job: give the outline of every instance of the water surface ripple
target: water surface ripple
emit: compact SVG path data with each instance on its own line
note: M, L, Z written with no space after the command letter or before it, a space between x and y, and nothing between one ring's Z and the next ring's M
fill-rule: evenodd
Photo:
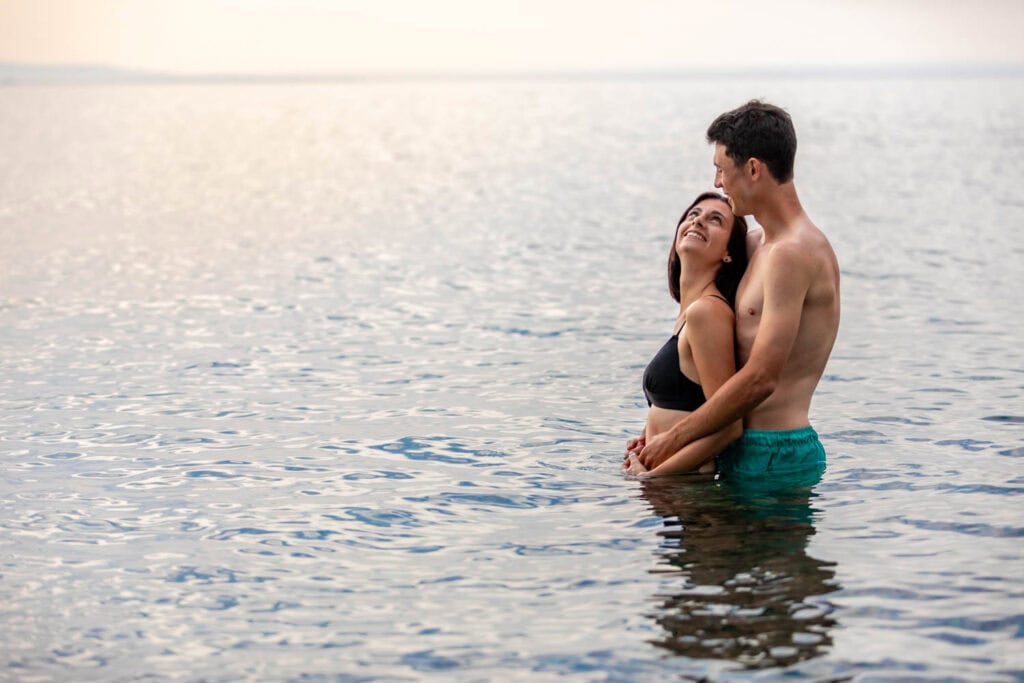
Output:
M1024 384L1019 281L1024 213L1023 87L1014 79L940 81L483 81L295 85L5 88L0 103L0 615L0 681L176 679L222 681L601 680L1022 680ZM747 492L701 477L640 483L617 472L623 442L643 424L639 374L672 325L672 303L663 289L663 258L679 208L713 180L702 129L715 114L756 94L788 105L802 137L797 176L808 211L830 235L843 267L844 325L812 411L829 456L829 470L813 489Z

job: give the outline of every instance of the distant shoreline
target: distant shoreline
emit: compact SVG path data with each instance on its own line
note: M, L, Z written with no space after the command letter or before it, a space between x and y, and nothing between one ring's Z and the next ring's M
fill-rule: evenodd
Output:
M184 74L123 69L101 65L44 65L0 62L0 86L104 85L217 84L312 84L402 82L519 81L659 81L725 79L729 80L750 79L897 79L1024 78L1024 64L851 66L827 67L761 67L718 69L635 69L611 70L488 71L409 71L330 73L230 73Z

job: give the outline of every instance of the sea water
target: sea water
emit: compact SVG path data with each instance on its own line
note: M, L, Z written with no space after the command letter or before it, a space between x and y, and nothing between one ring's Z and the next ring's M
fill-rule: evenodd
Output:
M775 680L1021 680L1024 675L1024 473L1023 252L1024 248L1024 80L1003 79L530 79L1 88L0 105L0 680L257 680ZM664 262L679 212L714 179L704 130L716 113L758 96L789 108L800 136L796 181L806 209L834 244L842 269L843 318L839 338L811 411L830 461L821 482L810 490L746 493L709 479L641 481L619 473L625 441L644 424L641 369L670 332L675 311L665 287Z

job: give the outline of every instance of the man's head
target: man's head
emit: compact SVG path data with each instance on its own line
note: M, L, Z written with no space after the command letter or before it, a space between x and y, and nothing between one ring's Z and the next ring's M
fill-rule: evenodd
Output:
M712 122L707 131L707 141L722 147L724 154L740 169L752 158L764 164L776 182L783 183L792 180L797 141L795 132L790 116L780 107L753 100L738 108L720 115Z

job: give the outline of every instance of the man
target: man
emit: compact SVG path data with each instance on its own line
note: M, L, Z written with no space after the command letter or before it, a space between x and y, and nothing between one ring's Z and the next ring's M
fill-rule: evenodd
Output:
M719 116L707 130L708 143L714 144L715 186L724 190L736 215L753 215L764 230L737 291L735 315L739 371L703 405L666 432L651 439L639 452L639 460L650 470L686 445L742 418L744 422L744 435L719 456L719 470L730 479L820 475L825 465L825 453L808 419L812 395L823 372L837 334L840 314L839 269L835 254L823 233L812 223L800 204L792 177L797 139L790 117L784 110L756 100Z

